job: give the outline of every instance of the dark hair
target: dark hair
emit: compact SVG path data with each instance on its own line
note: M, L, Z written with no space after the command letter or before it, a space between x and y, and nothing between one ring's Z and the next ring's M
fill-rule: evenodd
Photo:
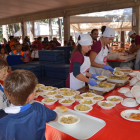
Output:
M4 67L8 66L8 64L5 60L0 58L0 69L4 68Z
M38 37L37 40L43 39L42 38L42 37Z
M106 28L106 26L102 26L101 29L102 34L103 34Z
M6 55L7 53L7 51L5 47L1 47L0 51L0 53L3 48Z
M98 31L98 29L93 29L91 32L92 35L94 31Z
M25 51L29 50L29 45L25 44L24 48L23 46L23 51Z
M10 47L14 46L15 49L15 45L10 45L12 46Z
M77 51L78 51L82 54L81 50L82 46L78 43L78 44L72 52L71 56L71 58L73 54ZM78 41L82 39L81 38L79 34Z
M14 36L10 36L9 39L12 40L10 39L14 38Z
M131 43L135 43L135 40L131 40Z
M30 94L34 92L36 85L38 82L36 77L32 72L25 70L16 70L12 72L7 76L6 80L5 78L4 86L4 90L7 97L10 101L12 104L20 106L21 104L21 106L25 104Z

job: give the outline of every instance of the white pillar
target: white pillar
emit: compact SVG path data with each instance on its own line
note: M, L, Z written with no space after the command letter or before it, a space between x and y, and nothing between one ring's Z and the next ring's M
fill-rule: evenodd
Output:
M64 29L64 41L67 41L68 43L70 36L70 16L66 16L68 17L63 17L63 21Z
M4 40L4 45L6 43L7 45L8 39L7 26L8 25L2 25L3 36Z
M34 21L30 21L30 42L33 42L34 40Z
M26 22L21 22L21 29L22 35L22 39L23 41L26 35L27 37L27 26Z

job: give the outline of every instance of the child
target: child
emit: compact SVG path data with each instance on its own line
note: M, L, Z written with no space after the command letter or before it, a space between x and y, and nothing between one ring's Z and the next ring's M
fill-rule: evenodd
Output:
M25 44L24 49L25 58L23 62L26 63L28 63L29 62L31 57L31 53L29 49L29 47L30 46L26 45Z
M8 75L4 83L4 87L5 93L7 97L11 102L11 106L5 109L5 112L9 114L0 120L0 139L4 139L11 140L9 139L22 140L45 140L45 133L46 123L48 122L57 120L57 116L56 112L53 111L39 103L36 102L32 104L28 103L31 102L34 98L35 92L35 88L37 83L37 79L35 75L31 72L26 70L16 70L14 71Z
M13 55L12 54L15 50L15 45L12 45L11 48L11 53L10 51L9 55Z
M24 61L25 55L23 52L22 50L21 52L22 46L21 44L17 44L16 47L16 51L15 49L11 55L21 55L22 56L21 60Z
M0 119L3 117L7 115L4 111L5 108L9 106L9 102L4 92L4 90L2 84L1 84L0 85ZM6 61L2 59L0 59L0 79L1 83L3 83L3 82L7 76L8 72L7 74L8 65Z
M37 45L34 45L33 48L33 53L32 51L31 57L33 60L31 61L39 61L39 58L38 49Z
M1 47L1 51L0 52L1 52L0 57L1 58L6 61L7 61L7 55L8 57L7 52L5 47Z

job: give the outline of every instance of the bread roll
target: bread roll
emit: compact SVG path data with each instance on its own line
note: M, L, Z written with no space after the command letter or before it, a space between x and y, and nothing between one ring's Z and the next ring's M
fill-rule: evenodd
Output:
M57 111L62 113L63 112L69 111L68 110L68 108L64 106L57 106L56 109Z

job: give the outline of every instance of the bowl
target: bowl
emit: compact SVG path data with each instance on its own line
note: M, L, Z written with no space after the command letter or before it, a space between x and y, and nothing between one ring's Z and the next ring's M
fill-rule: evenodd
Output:
M139 71L134 71L131 73L136 73L136 74L140 73Z
M115 74L115 70L113 73L113 74L118 77L120 77L124 75L124 73L120 71L121 75L119 75Z
M131 79L130 82L130 86L132 86L136 84L139 80L138 81L137 77L135 77Z
M40 90L43 90L45 92L50 91L54 89L54 87L50 86L44 86L40 88L42 89Z
M94 101L98 102L104 99L104 97L99 95L97 95L93 97L93 99ZM101 97L103 99L94 99L95 98L97 97Z
M66 93L64 92L60 94L63 95L64 98L72 98L77 94L73 92L71 93L74 95L69 95L69 96L65 94L65 95L62 94ZM69 90L68 93L70 92Z
M111 109L116 106L116 104L109 101L99 101L98 104L101 108L107 110ZM108 107L100 105L104 102L113 104L111 105L113 106Z
M129 98L124 99L121 103L123 106L130 107L134 107L138 106L138 104L135 99Z
M81 95L74 95L77 96L81 96L82 98L82 99L78 99L74 98L76 100L74 101L80 102L83 98Z
M55 97L55 98L59 99L57 100L63 99L63 98L63 95L59 94L56 94ZM62 98L58 97L56 97L58 95L62 96L62 97Z
M58 119L58 123L65 126L69 126L74 125L80 122L80 118L78 116L70 114L66 114L68 115L61 115ZM73 123L68 123L70 124L66 123L63 123L60 121L62 117L64 117L69 118L67 117L71 116L77 119L77 121Z
M55 98L46 98L44 99L43 99L40 101L46 105L52 105L58 100ZM45 102L45 99L52 99L56 101L50 102Z
M87 106L91 109L84 111L77 110L76 106L77 107L79 105L81 104L79 104L75 106L74 109L74 110L82 113L88 113L89 112L94 108L90 105L84 104L84 106Z
M59 91L60 95L61 94L66 91L70 91L70 88L61 88L57 90Z
M46 91L46 95L48 98L52 98L55 97L56 94L58 94L58 91L48 91L47 93ZM47 95L51 93L52 93L52 95ZM54 93L54 94L53 95L53 93Z
M70 90L71 91L77 94L80 94L80 91Z
M83 93L80 95L84 98L82 99L88 99L86 100L93 99L93 97L97 94L92 93L88 92L90 93L86 92L88 93ZM85 95L89 95L87 94L93 95L90 97L85 97Z
M104 78L100 78L100 76L96 76L97 80L102 81L106 79L108 78L105 76L102 77Z
M133 85L135 86L140 86L140 81L139 81L135 84Z
M121 93L125 93L124 94L129 91L130 91L130 89L126 87L123 87L119 89L120 94Z
M132 91L129 91L124 94L126 97L132 97L133 98L134 97L131 92Z
M73 104L75 101L74 99L70 99L74 101L70 103L62 103L62 101L66 100L70 100L68 99L61 99L60 98L59 103L65 106L69 106Z
M132 95L136 98L140 96L140 86L133 86L131 89L131 91Z
M107 101L109 101L113 103L117 104L123 101L123 98L119 96L109 96L108 98L107 96ZM113 98L116 98L121 100L119 101L111 101L109 100Z
M90 99L83 99L78 102L81 104L91 105L91 106L97 103L95 102L97 101ZM92 103L90 104L82 103L85 101L92 101Z
M46 86L43 84L37 84L36 87L36 89L42 89L40 88Z

